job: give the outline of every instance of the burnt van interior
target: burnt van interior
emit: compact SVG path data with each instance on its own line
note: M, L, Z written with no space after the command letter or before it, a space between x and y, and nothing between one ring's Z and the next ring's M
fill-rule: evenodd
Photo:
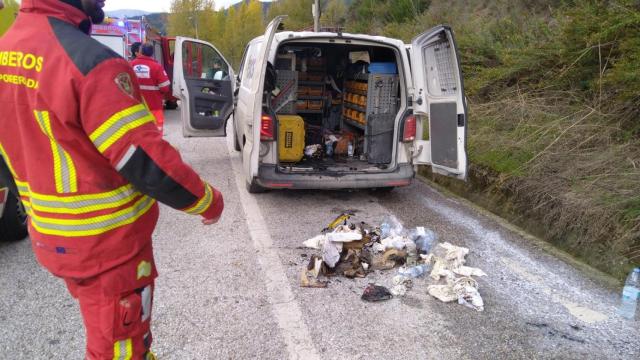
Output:
M390 168L394 148L395 124L399 109L401 88L399 84L398 61L396 53L392 48L381 46L369 46L350 44L289 42L280 45L273 66L275 70L275 85L267 98L267 106L277 119L276 136L278 154L279 172L336 172L383 171Z

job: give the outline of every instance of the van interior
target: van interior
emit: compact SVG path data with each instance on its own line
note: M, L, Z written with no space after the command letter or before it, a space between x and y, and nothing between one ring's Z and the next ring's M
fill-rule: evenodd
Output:
M402 64L393 48L381 46L292 41L280 44L273 66L275 70L275 84L271 86L266 101L269 113L277 118L276 135L279 171L286 173L315 172L366 172L389 171L394 163L395 123L399 111L402 87L399 82L398 64Z

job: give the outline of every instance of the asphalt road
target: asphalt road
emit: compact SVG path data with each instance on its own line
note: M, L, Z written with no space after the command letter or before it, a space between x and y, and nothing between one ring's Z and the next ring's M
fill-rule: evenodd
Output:
M178 111L167 112L167 139L179 148L186 160L224 194L226 206L223 218L216 226L204 227L197 218L164 207L154 237L156 261L160 272L153 311L154 349L161 359L566 359L640 359L640 320L628 321L615 314L620 291L545 250L545 246L462 201L440 192L419 181L389 194L377 194L366 191L277 191L256 195L246 194L240 173L241 161L226 139L181 138ZM418 279L406 297L379 303L365 303L359 298L368 282L390 286L395 270L372 273L365 279L333 278L326 289L299 288L299 273L315 250L302 248L302 241L318 234L337 214L348 209L356 211L357 219L377 225L386 214L394 214L408 227L425 226L434 230L441 240L470 248L466 264L483 269L489 275L478 279L486 310L480 313L460 305L442 303L426 294L427 279ZM68 295L64 284L37 265L27 240L16 243L0 243L0 359L82 359L84 335L77 303Z

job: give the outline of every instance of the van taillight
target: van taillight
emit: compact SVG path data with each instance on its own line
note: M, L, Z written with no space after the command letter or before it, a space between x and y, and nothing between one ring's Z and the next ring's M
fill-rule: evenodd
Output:
M403 136L403 142L407 142L414 141L416 137L416 119L414 115L410 115L405 118Z
M272 141L275 139L274 132L275 127L274 125L274 121L272 117L268 115L262 115L261 119L260 136L260 140L263 141Z

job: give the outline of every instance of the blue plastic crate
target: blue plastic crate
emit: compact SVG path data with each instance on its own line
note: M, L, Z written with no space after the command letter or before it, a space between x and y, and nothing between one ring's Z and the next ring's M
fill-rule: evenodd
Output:
M396 63L390 62L373 62L368 66L369 73L376 74L397 74L397 67Z

